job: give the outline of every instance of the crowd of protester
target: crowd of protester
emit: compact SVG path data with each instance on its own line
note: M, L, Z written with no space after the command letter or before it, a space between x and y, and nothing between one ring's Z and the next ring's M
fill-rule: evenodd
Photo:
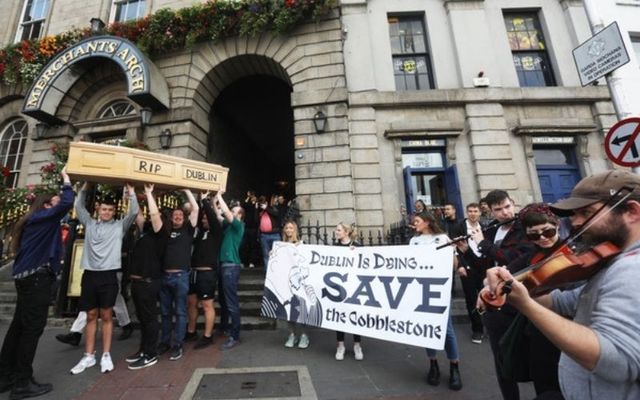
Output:
M471 329L470 341L480 345L488 335L499 389L504 400L520 399L518 383L532 380L538 400L572 398L638 398L639 359L637 347L639 316L629 306L631 293L618 294L600 279L569 285L533 300L516 275L565 251L569 225L580 229L587 246L606 240L626 251L624 261L616 258L609 268L628 278L609 277L627 290L637 272L627 270L637 263L635 240L640 239L640 198L634 191L640 180L631 174L610 172L582 180L568 199L551 206L541 203L529 204L516 213L516 204L505 190L492 190L478 202L465 205L466 218L459 217L452 202L435 207L418 200L404 218L414 234L407 245L433 246L444 243L456 247L451 268L460 278ZM127 340L132 333L122 285L128 282L141 333L138 350L126 358L129 370L153 367L166 352L169 362L182 359L187 341L194 341L194 351L213 346L216 331L225 338L221 348L224 352L240 345L241 322L238 284L242 267L267 266L274 241L302 244L298 230L299 212L294 202L287 202L283 195L259 196L249 190L244 201L225 202L224 192L195 194L183 188L184 206L171 210L160 210L152 183L143 187L146 214L138 203L135 186L124 184L125 214L117 216L114 198L102 197L91 211L87 206L91 185L85 182L75 200L76 214L84 229L84 249L80 262L83 272L78 317L69 333L56 336L62 343L79 346L83 330L86 336L82 358L69 372L78 375L97 364L97 347L101 347L100 367L103 374L115 369L111 356L114 312L122 330L118 340ZM17 224L11 251L15 256L12 272L18 293L17 308L0 353L0 391L12 390L12 398L36 397L52 390L53 386L35 381L32 366L39 338L44 330L51 289L60 270L62 251L60 222L74 205L74 195L66 170L61 171L62 193L37 196L28 213ZM449 312L444 349L449 363L448 388L462 390L458 338ZM310 344L308 327L290 321L284 347L306 349ZM340 223L334 229L334 246L358 247L356 224ZM441 375L436 350L427 348L427 384L440 385ZM345 332L336 332L335 360L342 361L347 353ZM361 335L353 335L353 359L365 360ZM607 194L627 188L632 192L612 206ZM591 219L604 208L607 224ZM555 311L570 315L578 309L575 322L561 317ZM200 309L204 318L203 333L197 332ZM216 326L215 299L220 305L220 323ZM575 341L562 332L584 335L584 339ZM507 303L492 307L494 299L507 297ZM97 346L98 318L101 322L101 346ZM612 315L597 312L599 304ZM590 297L579 296L583 289ZM625 316L616 315L622 307Z

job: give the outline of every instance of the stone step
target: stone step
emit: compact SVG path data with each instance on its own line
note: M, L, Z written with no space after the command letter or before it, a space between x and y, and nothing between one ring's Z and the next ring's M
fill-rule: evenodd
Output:
M17 300L17 294L14 290L14 292L0 292L0 303L15 303Z

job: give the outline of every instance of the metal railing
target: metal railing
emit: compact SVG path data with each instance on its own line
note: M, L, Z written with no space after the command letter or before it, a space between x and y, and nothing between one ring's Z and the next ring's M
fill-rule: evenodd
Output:
M361 245L368 246L403 245L408 243L413 234L407 222L402 220L395 223L391 224L389 229L385 231L381 230L357 230L357 240ZM336 243L335 232L332 227L321 226L318 220L314 225L309 219L306 224L301 224L299 227L301 239L308 244L332 245Z

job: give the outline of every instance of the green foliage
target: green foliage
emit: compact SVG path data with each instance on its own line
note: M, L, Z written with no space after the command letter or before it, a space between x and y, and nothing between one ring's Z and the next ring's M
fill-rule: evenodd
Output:
M338 0L211 0L204 3L180 9L176 11L166 8L146 17L133 21L112 23L106 29L106 34L121 37L133 42L144 52L152 57L158 55L185 48L189 48L200 42L235 36L256 36L263 32L270 31L277 34L282 34L311 18L319 18L327 14L338 4ZM0 51L0 82L9 85L18 83L29 84L36 78L46 64L56 55L68 47L92 35L90 30L86 28L72 30L53 36L48 36L42 39L25 41L10 45Z

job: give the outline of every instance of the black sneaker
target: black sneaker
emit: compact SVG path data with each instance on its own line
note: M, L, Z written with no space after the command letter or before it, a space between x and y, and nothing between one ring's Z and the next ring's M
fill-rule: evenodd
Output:
M172 349L171 354L169 358L170 361L175 361L179 359L183 356L183 350L182 346L174 346Z
M139 351L135 353L127 357L126 357L125 361L128 363L134 363L143 358L144 354L140 351Z
M214 343L213 336L209 337L207 337L203 335L198 340L194 346L194 349L201 349L211 345Z
M14 386L10 394L10 400L18 400L26 398L35 397L40 396L49 392L53 389L52 384L44 383L46 384L41 384L32 379L31 378L25 386Z
M74 346L78 346L80 342L82 335L81 333L77 332L70 332L66 334L60 334L56 335L56 339L61 342L67 344Z
M483 334L480 332L473 332L472 335L471 339L472 343L478 344L482 344Z
M171 349L170 345L167 343L160 343L157 348L157 351L158 355L161 355L165 353Z
M134 362L128 365L128 369L133 370L142 369L153 365L157 363L159 357L155 356L150 357L150 356L143 355L141 358Z
M187 342L194 341L198 339L197 331L191 332L187 331L185 335L184 341Z

